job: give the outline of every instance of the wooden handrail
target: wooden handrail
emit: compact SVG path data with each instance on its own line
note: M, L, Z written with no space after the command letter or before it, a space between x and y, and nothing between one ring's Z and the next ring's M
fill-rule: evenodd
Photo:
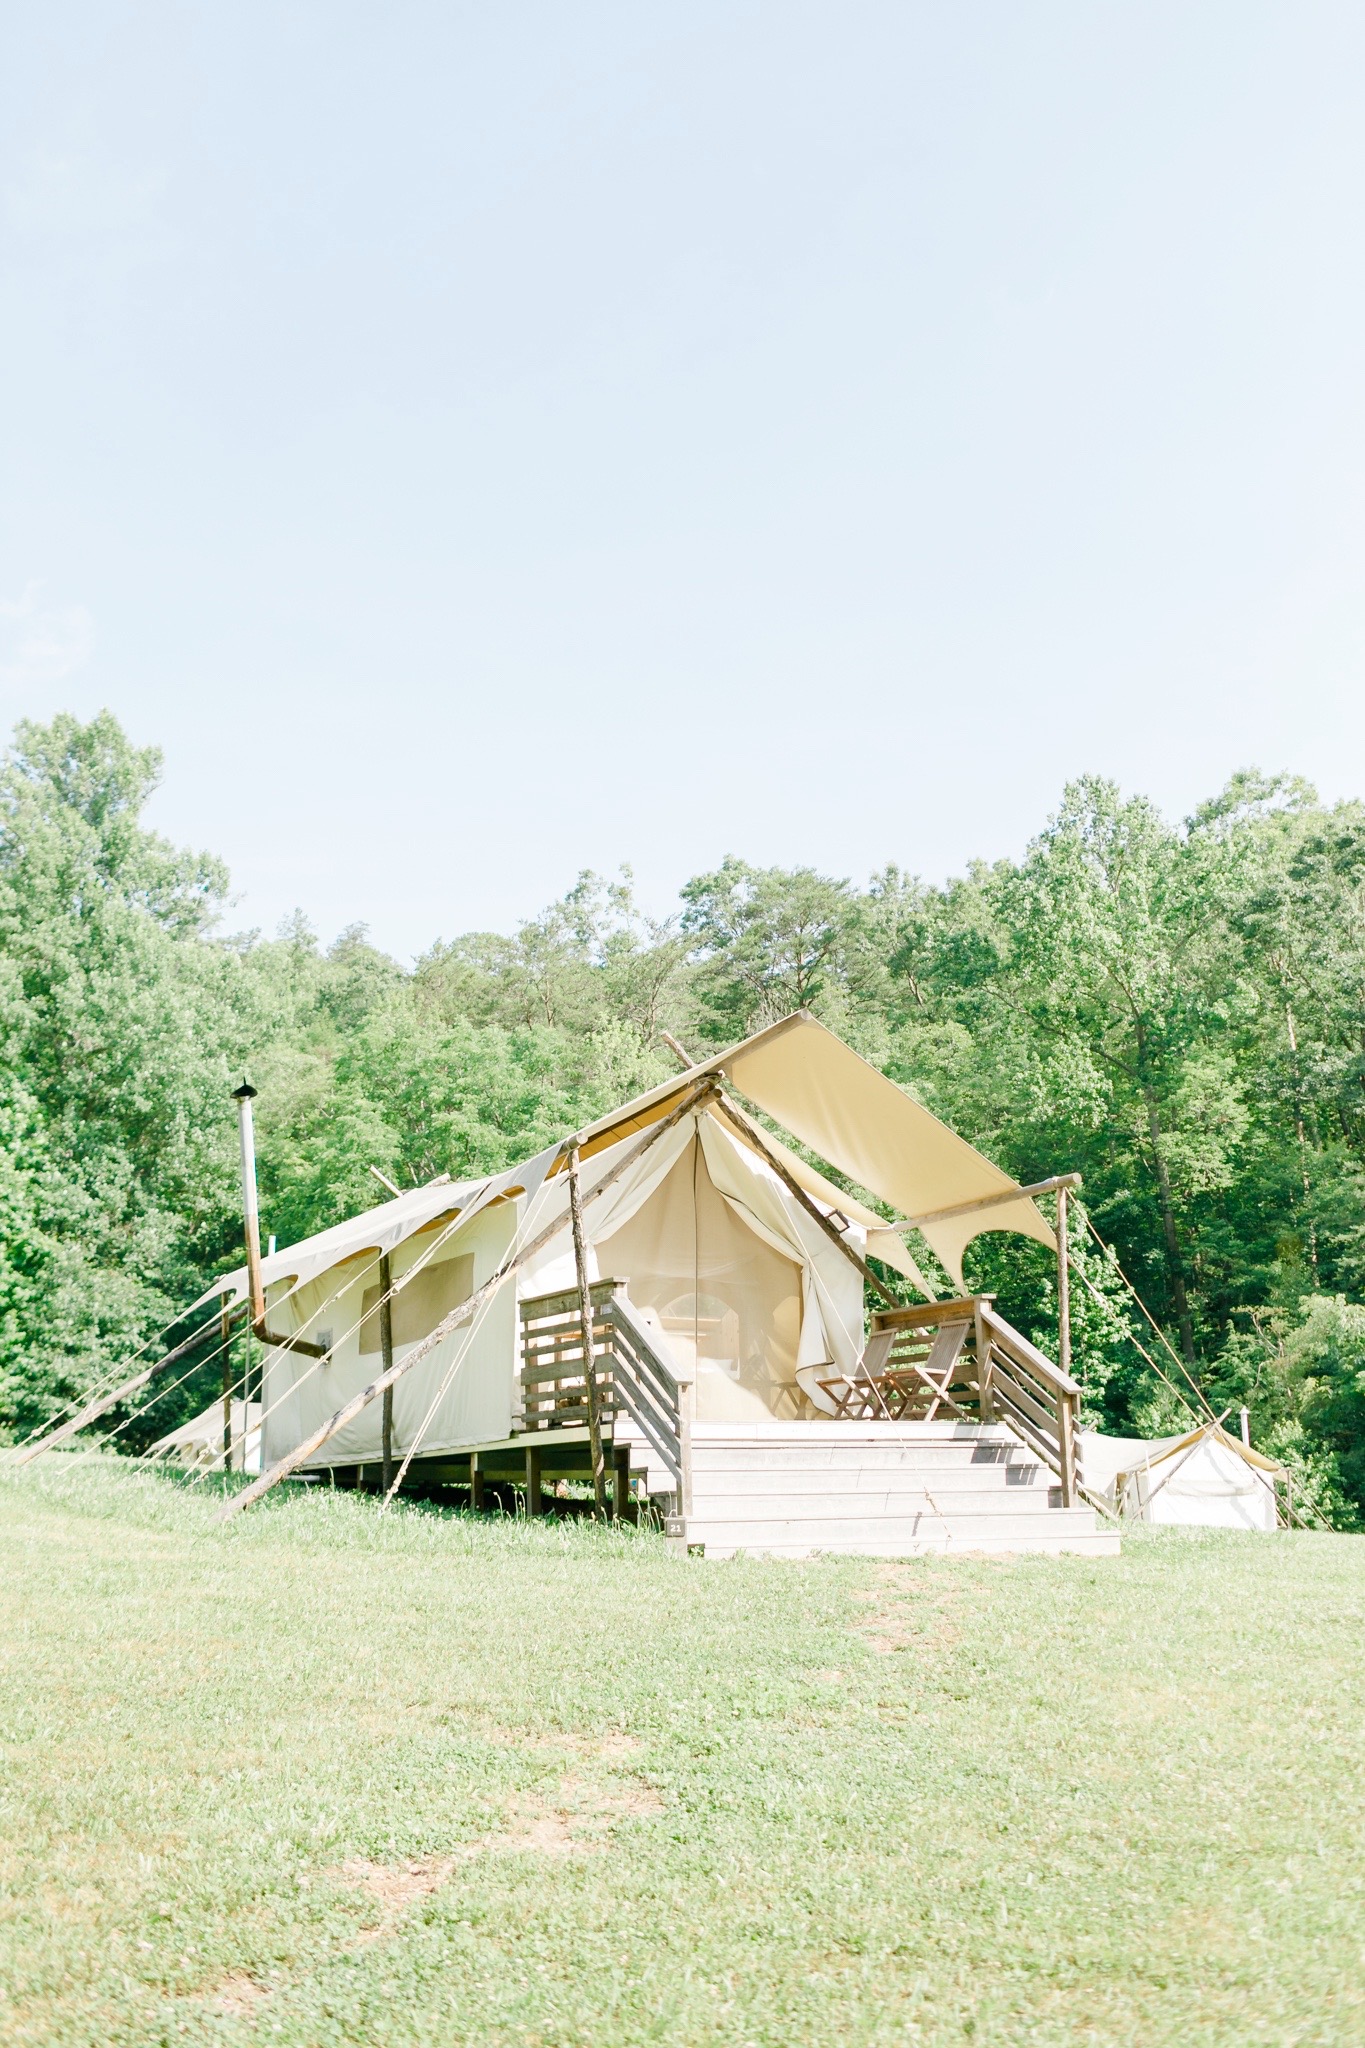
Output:
M691 1377L662 1356L628 1296L624 1281L606 1279L590 1284L593 1354L603 1428L612 1430L618 1413L628 1414L673 1479L685 1514L690 1458L687 1391ZM575 1426L586 1416L588 1393L579 1289L575 1288L522 1301L521 1428L528 1433L557 1426Z
M980 1319L988 1340L990 1388L996 1411L1059 1475L1063 1508L1074 1506L1079 1492L1076 1449L1076 1430L1082 1389L1076 1381L994 1311L985 1308Z
M1080 1398L1083 1390L1077 1382L1012 1326L992 1310L988 1308L983 1310L983 1319L994 1343L1026 1365L1048 1384L1076 1399Z
M946 1320L965 1319L973 1315L978 1305L988 1304L995 1299L993 1293L941 1300L891 1309L877 1309L872 1314L876 1329L911 1328L926 1325L934 1326Z

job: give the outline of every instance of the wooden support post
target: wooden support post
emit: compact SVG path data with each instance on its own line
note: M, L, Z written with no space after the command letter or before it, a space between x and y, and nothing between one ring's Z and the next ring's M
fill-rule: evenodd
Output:
M539 1516L542 1511L542 1498L541 1452L539 1447L528 1446L525 1452L526 1492L526 1516Z
M253 1363L253 1334L248 1320L243 1333L244 1357L242 1392L242 1404L243 1410L239 1468L245 1475L248 1469L251 1394ZM263 1392L258 1392L258 1400L262 1415L264 1411Z
M379 1334L384 1373L390 1373L393 1364L392 1308L390 1294L392 1282L389 1255L381 1255L379 1266L380 1305L379 1310ZM391 1383L385 1389L382 1399L382 1490L386 1501L389 1495L392 1479L393 1388Z
M481 1513L485 1505L484 1476L478 1452L473 1452L469 1457L471 1509Z
M679 1450L680 1482L677 1498L677 1512L682 1532L684 1553L686 1549L686 1532L693 1506L692 1429L695 1416L695 1378L679 1385L679 1415L680 1419Z
M1057 1206L1058 1308L1059 1321L1058 1340L1058 1366L1064 1374L1071 1375L1071 1332L1069 1275L1068 1206L1068 1187L1059 1184L1056 1198Z
M1064 1393L1058 1395L1058 1421L1060 1477L1063 1508L1071 1508L1075 1503L1075 1457L1074 1396Z
M613 1450L614 1484L613 1495L613 1515L618 1521L627 1518L630 1498L630 1445L623 1443L614 1443Z
M990 1334L986 1324L982 1303L979 1299L974 1304L975 1345L978 1381L979 1416L982 1424L993 1422L995 1418L995 1406L991 1386L991 1367Z
M579 1150L576 1143L568 1153L568 1179L573 1243L579 1296L585 1390L595 1509L598 1517L606 1517L605 1469L598 1390L594 1354L594 1316L588 1268L579 1174Z
M223 1439L223 1467L225 1474L230 1468L232 1441L232 1400L233 1370L230 1341L231 1333L231 1320L225 1306L220 1316L220 1335L222 1346L222 1417Z
M1052 1177L1039 1182L1021 1186L1011 1185L992 1194L918 1214L887 1226L899 1232L921 1228L927 1223L946 1220L1068 1188L1080 1187L1082 1176L1072 1173Z

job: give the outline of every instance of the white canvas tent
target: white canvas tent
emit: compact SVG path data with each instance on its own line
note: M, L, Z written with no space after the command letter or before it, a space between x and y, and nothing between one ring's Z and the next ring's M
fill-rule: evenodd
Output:
M1080 1434L1081 1477L1088 1490L1129 1516L1155 1525L1195 1525L1270 1532L1280 1525L1275 1486L1284 1469L1212 1422L1186 1434L1149 1440L1112 1437L1088 1430Z
M517 1301L575 1285L563 1146L491 1178L419 1188L265 1261L268 1324L279 1336L305 1335L328 1353L321 1363L277 1347L265 1350L263 1448L266 1467L301 1443L376 1377L380 1256L388 1256L392 1278L395 1358L401 1357L549 1227L554 1234L464 1326L454 1328L394 1389L394 1448L398 1454L420 1441L423 1456L504 1438L512 1426L517 1381ZM587 1209L590 1274L627 1281L632 1303L655 1323L687 1378L695 1374L697 1420L779 1419L797 1412L796 1371L828 1360L841 1370L855 1366L864 1340L860 1273L711 1098L688 1110ZM1012 1229L1054 1247L1053 1230L1015 1182L803 1012L644 1094L578 1135L586 1191L680 1108L700 1082L718 1076L846 1177L917 1224L959 1286L964 1246L982 1229ZM851 1251L893 1264L932 1299L899 1234L765 1131L762 1141L836 1226ZM372 1402L326 1442L313 1464L372 1462L380 1454L380 1403ZM246 1269L226 1276L203 1299L245 1299Z

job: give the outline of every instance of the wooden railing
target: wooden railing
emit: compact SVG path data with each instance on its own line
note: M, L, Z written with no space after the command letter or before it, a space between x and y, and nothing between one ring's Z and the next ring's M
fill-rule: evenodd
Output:
M1072 1506L1079 1497L1076 1446L1080 1385L994 1311L992 1296L972 1296L909 1308L874 1312L872 1332L895 1330L896 1339L879 1378L868 1383L856 1411L865 1420L882 1414L896 1420L957 1419L1005 1423L1059 1476L1063 1506Z
M686 1497L689 1462L687 1384L663 1358L627 1296L625 1282L605 1278L589 1287L593 1316L593 1368L597 1386L599 1415L604 1435L612 1436L618 1415L624 1413L633 1420L662 1465L668 1470L679 1497ZM528 1433L587 1424L588 1408L579 1292L577 1288L521 1302L521 1413L513 1427Z
M1063 1507L1074 1506L1079 1494L1076 1440L1081 1387L993 1310L985 1309L982 1319L986 1337L986 1381L991 1411L1010 1426L1060 1477Z

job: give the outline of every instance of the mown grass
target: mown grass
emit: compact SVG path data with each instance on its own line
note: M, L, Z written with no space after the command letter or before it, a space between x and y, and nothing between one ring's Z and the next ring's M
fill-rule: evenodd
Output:
M223 1531L204 1492L99 1460L57 1459L2 1479L0 2037L21 2043L594 2044L1142 2043L1356 2043L1365 2038L1365 1666L1365 1542L1328 1536L1131 1538L1120 1560L680 1562L652 1536L398 1513L340 1494L275 1499Z

